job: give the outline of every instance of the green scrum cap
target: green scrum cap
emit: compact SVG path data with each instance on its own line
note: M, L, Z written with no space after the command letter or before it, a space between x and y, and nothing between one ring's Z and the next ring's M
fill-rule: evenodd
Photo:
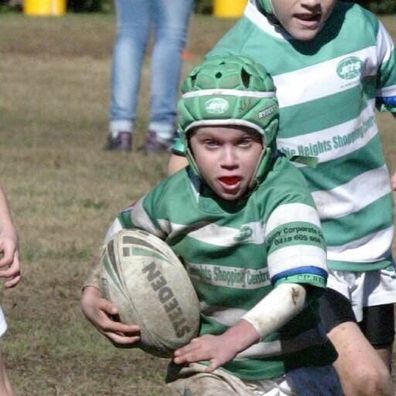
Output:
M200 174L189 148L188 140L189 132L197 127L204 126L228 125L249 127L262 135L265 148L258 166L254 179L261 178L265 176L268 161L271 154L271 146L274 146L278 128L279 108L276 96L276 90L272 79L263 66L244 56L231 55L224 57L213 57L194 68L185 81L182 87L182 96L178 103L179 119L179 130L182 141L186 149L186 156L195 172Z

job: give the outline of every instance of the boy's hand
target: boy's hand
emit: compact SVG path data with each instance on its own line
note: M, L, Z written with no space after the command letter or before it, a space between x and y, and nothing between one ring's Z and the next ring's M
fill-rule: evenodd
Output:
M251 324L244 320L240 321L221 335L216 336L212 335L205 335L194 339L187 345L179 349L174 352L174 362L177 364L185 364L207 360L211 362L206 371L211 372L230 361L240 352L246 349L260 339L260 336Z
M202 361L211 361L206 371L211 372L233 359L238 352L232 345L228 344L226 337L223 335L216 336L212 335L205 335L194 339L187 345L179 349L174 352L174 362L177 364L185 364Z
M82 311L88 320L96 327L98 331L110 340L113 344L124 346L132 346L140 340L140 328L136 325L130 325L115 321L111 318L118 314L117 308L109 301L103 298L100 290L91 286L84 288L81 304Z
M19 258L18 249L18 239L15 233L8 234L3 232L0 236L0 278L6 279L5 286L7 288L11 288L17 285L21 278Z
M392 189L395 191L396 191L396 171L391 178Z

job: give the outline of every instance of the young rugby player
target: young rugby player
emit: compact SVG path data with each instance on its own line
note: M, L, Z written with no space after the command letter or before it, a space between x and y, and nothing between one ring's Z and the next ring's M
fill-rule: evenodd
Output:
M187 345L175 351L167 376L167 383L177 395L210 395L342 395L342 390L332 363L336 357L334 349L319 325L317 298L325 288L327 275L325 248L318 215L303 176L276 148L275 139L278 129L278 104L272 79L261 66L242 56L211 59L193 70L183 86L183 95L179 103L181 137L186 147L189 166L163 181L134 205L121 213L108 231L106 241L122 228L141 228L165 240L186 266L201 303L201 333ZM82 300L83 312L102 334L119 344L134 344L139 338L139 327L115 322L110 318L118 311L110 302L103 299L98 287L98 280L95 276L85 284Z

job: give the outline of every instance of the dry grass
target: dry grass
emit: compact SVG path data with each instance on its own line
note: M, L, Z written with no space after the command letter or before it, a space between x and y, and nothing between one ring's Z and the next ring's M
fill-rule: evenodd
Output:
M1 181L6 187L21 235L24 279L17 289L3 293L2 299L10 321L10 330L5 339L3 348L11 376L19 395L167 395L163 380L166 361L155 359L136 350L117 350L99 335L83 318L79 310L80 288L105 230L116 213L123 207L140 196L165 175L166 157L147 157L138 152L128 155L105 152L102 148L107 132L107 116L111 49L114 37L114 17L98 15L70 15L64 18L26 18L20 15L3 15L0 42L1 125L0 130ZM231 22L223 21L216 28L211 19L193 20L194 29L202 29L203 23L211 41L216 40ZM199 45L194 50L192 62L197 61L207 49L199 39ZM142 111L137 145L141 144L147 114ZM143 90L147 89L148 71L145 67ZM142 96L142 110L147 108L148 98ZM193 64L186 62L184 74ZM198 37L192 33L191 44Z
M137 152L130 155L109 153L102 150L107 130L107 114L109 90L110 55L114 37L114 17L98 15L69 15L63 18L26 18L21 15L4 15L1 22L0 49L0 112L1 116L0 131L1 182L6 186L21 235L24 279L17 289L3 292L2 300L9 318L10 330L2 345L11 376L19 395L167 395L162 381L166 361L152 358L136 350L117 350L105 340L83 319L79 308L80 288L104 231L117 211L140 196L165 175L166 157L147 157ZM193 21L188 50L193 53L191 60L185 63L184 74L193 66L233 22L197 16ZM396 170L396 146L390 118L381 116L386 152L392 166ZM138 144L142 141L147 114L141 110ZM385 21L396 38L395 17L388 17ZM147 68L145 68L143 91L147 88ZM145 95L142 108L147 109L147 99Z

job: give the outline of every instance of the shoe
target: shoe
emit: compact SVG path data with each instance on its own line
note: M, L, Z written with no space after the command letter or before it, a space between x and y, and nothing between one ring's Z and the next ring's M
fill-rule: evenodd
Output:
M129 132L121 132L115 137L113 137L112 134L109 134L107 140L105 147L106 150L125 151L131 151L132 149L132 134Z
M143 148L143 149L147 154L152 153L160 153L169 152L172 145L173 139L174 138L165 139L165 140L160 138L156 132L152 131L148 131Z

